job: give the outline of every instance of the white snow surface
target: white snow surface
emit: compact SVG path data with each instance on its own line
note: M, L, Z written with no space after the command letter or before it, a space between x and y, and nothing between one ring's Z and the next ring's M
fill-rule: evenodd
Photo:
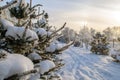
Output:
M11 22L3 18L0 18L0 23L3 25L5 30L9 28L7 27L13 26L15 25Z
M65 66L63 66L59 73L62 77L62 80L120 80L120 63L113 62L113 58L109 57L111 56L100 55L92 54L90 51L83 48L75 47L70 47L68 50L64 51L61 57L64 61L65 62Z
M31 60L26 57L22 56L24 55L16 54L7 54L7 58L3 60L0 61L0 80L4 80L4 79L9 77L13 75L18 73L22 73L27 71L35 69L34 68L34 66ZM26 75L28 76L24 76L23 78L20 79L23 80L27 80L30 76L31 75Z
M38 64L37 65L41 66L39 68L40 74L43 74L51 69L55 67L55 65L53 61L47 60L43 60L45 61L42 61Z

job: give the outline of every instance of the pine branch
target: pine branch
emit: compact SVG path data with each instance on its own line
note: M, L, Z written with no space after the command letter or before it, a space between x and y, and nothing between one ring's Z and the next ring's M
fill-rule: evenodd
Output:
M77 34L76 36L75 34L75 38L74 41L73 41L70 43L69 43L65 46L61 48L56 50L52 53L51 52L47 52L47 53L56 54L61 54L59 53L67 49L72 45L75 43L76 39Z
M43 12L37 15L36 14L34 18L36 18L44 14L45 13L44 9Z
M21 25L22 26L28 26L28 25L30 21L31 20L28 20Z
M48 26L46 31L49 31L52 27L53 26Z
M23 34L22 39L25 39L26 34L28 27L29 26L26 26L24 31Z
M31 10L39 6L44 6L40 4L38 4L34 5L31 9Z
M65 64L60 64L55 67L51 69L47 72L44 73L44 75L48 75L49 73L54 71L63 66Z
M13 2L1 7L0 6L0 10L3 10L16 3L18 2L16 0L14 1Z
M9 77L6 79L4 80L20 80L21 77L34 73L38 72L36 71L38 70L29 70L31 71L27 71L22 73L14 74L13 76Z
M74 44L74 40L73 42L65 46L60 49L56 50L55 53L58 52L56 53L60 53L60 52L65 50L69 48L70 46Z
M45 53L54 54L62 54L59 52L61 52L67 49L72 45L74 44L74 41L70 43L63 47L59 49L54 51L55 52L47 52Z
M66 21L63 26L54 32L49 36L51 36L55 34L61 30L66 26Z
M29 16L34 14L34 13L38 10L34 9L30 11L26 14Z

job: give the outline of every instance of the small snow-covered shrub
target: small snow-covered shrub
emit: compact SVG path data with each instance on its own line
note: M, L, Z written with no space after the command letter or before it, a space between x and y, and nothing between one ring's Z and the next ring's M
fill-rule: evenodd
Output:
M110 56L114 59L116 59L114 60L119 62L120 60L120 52L119 54L120 50L118 50L120 49L111 51Z
M16 54L10 54L8 53L6 57L7 58L1 61L0 62L0 80L3 80L7 78L16 74L22 73L28 71L35 69L34 68L34 66L31 60L26 57L22 56L24 55ZM27 76L25 76L20 79L22 80L26 80L31 76L29 75ZM0 54L3 54L3 51L0 51Z

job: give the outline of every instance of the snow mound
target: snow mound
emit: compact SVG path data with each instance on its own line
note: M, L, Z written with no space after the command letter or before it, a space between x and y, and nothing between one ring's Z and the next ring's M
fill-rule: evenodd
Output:
M37 36L44 37L42 36L47 36L47 31L43 28L35 28L34 31L39 35Z
M34 66L31 60L24 56L19 54L7 54L7 58L5 60L1 61L0 62L0 80L4 80L4 79L9 77L15 74L20 73L21 73L35 69L34 68ZM31 76L29 75L22 77L22 79L26 80Z
M36 73L32 75L31 76L29 79L30 80L42 80L40 78L40 74L38 73Z
M25 30L25 27L18 27L14 26L13 28L12 26L8 28L6 34L5 35L6 37L11 36L15 38L15 39L19 39L19 37L17 35L21 36L20 37L21 39L23 35ZM30 38L29 37L28 41L37 40L38 40L38 38L37 34L33 31L29 29L27 29L26 32L25 38L26 40L29 36Z
M120 61L120 49L111 49L111 51L110 56L115 59L119 61Z
M0 23L2 24L4 29L7 30L6 34L5 35L6 37L11 36L15 38L15 39L19 39L17 35L21 36L20 37L21 39L25 30L25 27L19 27L15 26L9 21L5 19L1 18L0 19ZM29 29L28 30L27 28L26 33L25 39L29 37L31 37L27 40L29 41L34 40L38 40L38 38L37 34L33 31Z
M49 71L51 69L55 67L55 66L54 62L49 60L44 60L46 61L42 61L38 64L37 65L41 66L39 67L40 73L40 74L44 74L44 73Z
M5 55L10 54L8 52L2 49L0 49L0 54L7 54Z
M46 52L54 52L55 51L57 46L55 45L57 44L50 44L50 46L46 48Z
M48 31L47 34L47 36L49 36L53 33L49 31Z
M50 44L46 49L46 52L53 52L60 49L61 48L63 47L59 46L59 43L55 41L51 43Z
M35 60L39 60L43 58L38 54L34 52L32 54L31 52L28 56L28 59L29 57L32 61Z
M1 18L0 19L0 24L2 24L4 28L4 30L9 29L7 28L15 25L11 22L5 19Z

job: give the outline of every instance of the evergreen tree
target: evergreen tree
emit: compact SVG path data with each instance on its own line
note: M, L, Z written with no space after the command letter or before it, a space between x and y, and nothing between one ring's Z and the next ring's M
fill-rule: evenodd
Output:
M101 34L101 33L98 32L94 35L96 36L93 36L94 39L91 43L91 52L97 54L108 55L109 50L108 45L107 39L106 36Z
M58 37L59 39L60 31L65 27L66 23L60 28L56 30L53 30L51 27L53 26L49 26L48 17L49 19L48 13L47 13L44 11L38 14L36 12L36 7L42 6L41 4L37 4L33 6L31 4L27 3L23 0L12 0L11 2L7 2L7 4L3 6L0 7L0 13L1 11L0 18L0 49L5 50L3 51L0 50L1 57L0 59L5 57L4 55L8 56L7 57L6 60L10 58L8 57L11 56L15 57L14 54L22 57L20 61L24 61L22 58L28 59L29 57L29 63L32 63L28 65L35 66L31 68L33 70L29 70L27 71L23 69L23 71L21 70L23 72L15 72L13 68L13 70L7 70L13 72L13 74L6 77L5 76L1 77L0 76L0 80L38 80L36 79L50 80L57 79L61 78L55 73L60 69L60 67L64 65L59 57L61 53L74 43L74 41L69 43L66 45L62 47L59 46L59 42L57 40ZM29 69L27 62L27 61L22 64L18 64L22 67L24 67L21 65L26 65ZM32 19L34 19L38 22L34 23L32 22ZM8 17L6 20L6 16L9 14L10 13L9 19ZM41 20L37 18L40 16L42 16ZM2 72L4 71L0 71L0 74L4 73ZM28 77L26 77L26 75L31 75ZM13 62L15 62L11 60L11 64ZM13 66L17 64L12 64ZM6 14L3 14L4 11ZM0 65L1 68L3 66L1 65ZM9 10L9 12L7 11L5 10ZM15 69L18 71L20 70ZM24 77L26 78L23 79L23 77ZM6 62L5 62L6 64L8 63ZM31 1L33 0L29 0ZM3 56L2 54L3 52Z

